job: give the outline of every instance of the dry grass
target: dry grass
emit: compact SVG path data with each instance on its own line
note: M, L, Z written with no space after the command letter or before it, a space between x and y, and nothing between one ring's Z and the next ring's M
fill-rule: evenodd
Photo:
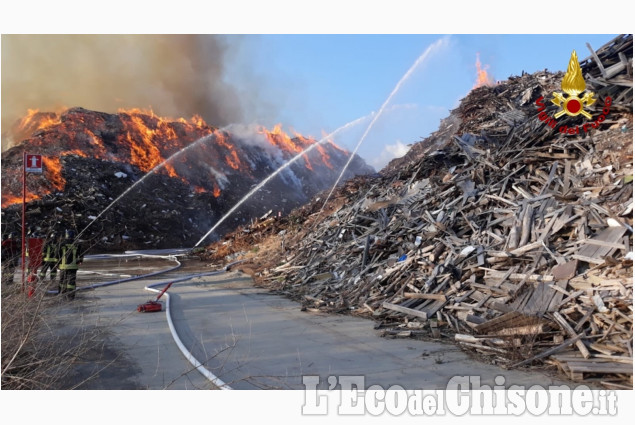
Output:
M2 292L1 329L1 390L38 389L60 389L61 382L68 375L77 359L89 350L95 348L95 344L100 338L95 331L85 327L77 328L72 335L56 335L47 323L47 311L60 302L68 302L63 299L45 294L45 287L38 288L32 298L27 298L18 284L3 286Z

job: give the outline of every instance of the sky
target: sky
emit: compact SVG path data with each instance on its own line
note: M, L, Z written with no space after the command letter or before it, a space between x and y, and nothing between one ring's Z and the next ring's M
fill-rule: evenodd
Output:
M367 133L357 153L378 171L392 159L406 153L410 145L428 136L473 87L477 78L476 56L493 80L504 80L513 75L545 69L552 71L565 70L572 50L576 50L581 61L590 54L586 42L596 49L612 39L616 34L545 35L419 34L222 34L211 37L203 35L187 36L164 34L145 36L94 35L3 36L3 126L24 115L29 107L52 112L58 105L78 106L110 113L117 113L118 106L148 108L163 116L188 118L194 114L202 115L210 125L255 124L271 128L279 123L290 134L296 132L319 139L351 121L367 117L332 139L352 152Z
M260 96L274 103L271 116L253 117L268 126L281 122L285 128L290 126L301 133L319 137L351 121L377 111L406 72L429 46L440 40L445 40L443 46L433 51L414 70L395 95L362 144L358 153L378 170L394 157L403 155L411 143L417 142L437 129L440 120L445 117L473 87L477 77L476 59L478 53L482 65L495 80L505 80L511 76L546 69L554 72L566 69L572 50L577 50L580 60L590 55L586 43L597 49L617 34L569 35L484 35L476 34L454 35L380 34L350 35L257 35L243 37L243 52L235 52L228 74L228 82L241 85L242 69L256 70L264 82ZM354 149L362 134L370 123L368 119L337 137L336 142L350 150Z
M129 73L125 92L152 90L170 85L181 97L196 98L190 105L168 99L169 93L148 100L127 102L129 107L151 108L159 115L188 117L195 113L206 115L195 107L205 103L204 97L220 99L220 107L208 124L258 124L270 128L279 123L288 133L297 132L317 139L356 119L367 117L358 124L338 134L334 141L348 150L354 150L364 133L368 133L357 153L378 171L392 159L406 153L410 145L427 137L473 87L477 77L477 56L493 80L504 80L511 76L546 69L553 71L565 70L572 50L576 50L581 61L589 55L586 42L596 49L612 39L619 31L590 34L513 34L529 22L506 22L508 33L481 35L478 31L492 26L459 26L459 34L452 34L453 25L426 22L413 32L406 19L417 14L399 15L399 21L358 27L342 18L356 16L372 23L384 15L371 2L350 3L369 6L332 12L327 9L300 10L295 3L275 1L269 9L258 2L249 4L255 11L248 15L236 15L236 8L225 14L214 13L226 6L215 5L207 14L200 13L203 23L192 21L196 14L186 12L188 23L183 28L178 19L169 26L152 26L153 19L132 24L133 34L154 34L164 51L153 51L148 56L136 55L134 43L112 35L129 33L108 24L102 30L98 50L79 42L74 46L71 34L52 48L38 50L25 42L12 49L3 41L3 69L14 78L3 78L5 95L12 87L23 100L37 96L38 90L46 91L47 104L24 102L12 111L22 117L27 108L53 109L54 101L66 106L79 106L114 113L117 108L87 101L85 97L65 101L40 83L44 80L63 87L65 94L81 92L103 100L108 96L119 99L127 95L114 94L114 79ZM63 28L78 28L68 33L99 33L99 21L68 20L68 26L51 25L52 20L14 22L10 15L2 14L2 34L22 33L59 34ZM223 45L222 66L217 69L211 62L220 57L218 45L204 54L205 71L197 74L196 51L182 57L168 50L183 49L182 42L165 42L173 34L214 34ZM411 73L370 128L370 123L402 77L422 54L435 43L439 43ZM102 13L113 13L110 23L147 13L143 7L136 10L126 3L115 0L108 4L126 4L129 14L115 7ZM180 79L200 85L207 79L220 78L227 89L199 90ZM30 60L11 69L12 55L16 51ZM8 127L5 115L12 107L3 99L3 126ZM506 30L503 21L495 19L497 29ZM61 48L82 53L61 55ZM301 15L316 17L312 20L292 18ZM76 66L72 60L91 62ZM68 81L56 82L55 78L65 76ZM242 108L240 119L232 112ZM163 57L170 63L157 64ZM93 81L86 81L86 75L93 75ZM48 61L37 62L48 54ZM146 49L152 41L143 41ZM286 9L276 7L284 2Z

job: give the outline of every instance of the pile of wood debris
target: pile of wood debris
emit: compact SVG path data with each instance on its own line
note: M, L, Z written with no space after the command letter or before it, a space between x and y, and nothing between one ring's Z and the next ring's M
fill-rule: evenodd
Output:
M72 107L60 114L37 112L22 119L16 132L31 136L1 154L2 233L21 232L23 165L25 152L42 154L44 173L27 175L26 223L33 231L45 235L55 230L60 233L69 228L81 233L87 247L94 251L185 247L194 245L221 217L260 181L315 140L296 135L293 139L277 127L273 132L255 126L233 133L210 126L201 120L167 120L139 110L112 114ZM219 235L229 231L270 209L287 212L304 203L319 191L331 186L338 179L339 171L349 159L349 154L332 143L324 143L277 176L262 190L239 208L218 229ZM347 177L375 172L356 154L351 162Z
M259 252L249 251L251 260L243 265L260 283L302 300L307 310L355 313L375 318L386 335L448 337L508 368L540 363L554 365L575 381L596 382L610 388L632 388L633 302L632 244L633 240L632 139L632 36L623 36L608 43L580 64L588 87L599 99L589 110L595 119L602 113L606 118L590 131L581 130L586 118L562 116L554 129L538 117L541 102L547 115L552 118L559 107L548 101L554 91L559 91L563 75L544 72L525 74L493 86L474 89L430 137L414 147L406 157L394 161L377 177L356 178L343 185L322 213L320 198L264 228L243 228L223 240L225 250L210 246L211 258L219 260L228 254L227 246L249 237L236 251L259 246ZM565 128L580 128L579 135L559 132Z

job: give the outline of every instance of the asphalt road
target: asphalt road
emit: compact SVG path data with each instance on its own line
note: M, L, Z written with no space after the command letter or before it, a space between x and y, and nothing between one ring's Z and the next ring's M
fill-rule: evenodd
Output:
M302 311L298 303L254 286L249 277L234 271L173 284L169 291L172 316L176 330L184 344L206 368L234 389L305 389L302 376L319 376L319 388L326 388L340 376L355 376L363 380L364 388L376 384L386 388L397 384L407 389L442 389L453 376L478 375L485 384L493 385L494 378L503 374L506 385L522 385L562 383L539 371L506 370L472 359L452 344L410 339L392 339L381 337L371 320L341 315L332 315ZM188 362L175 343L169 329L165 311L157 313L138 313L136 306L157 296L143 289L148 284L211 270L205 263L189 259L180 269L148 279L137 280L99 288L79 291L74 301L55 301L55 307L49 310L51 327L62 337L77 334L80 329L93 329L96 333L92 347L76 363L63 386L84 389L212 389L217 388ZM175 262L163 259L105 257L89 258L83 265L78 281L79 287L171 268Z

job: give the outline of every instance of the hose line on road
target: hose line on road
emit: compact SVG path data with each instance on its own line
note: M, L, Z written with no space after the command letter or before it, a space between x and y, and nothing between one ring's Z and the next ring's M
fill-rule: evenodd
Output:
M169 327L175 342L184 356L201 374L215 385L222 390L232 390L232 388L206 368L204 366L185 346L179 336L172 319L170 307L170 296L167 291L164 295L166 298L166 315ZM157 293L159 293L161 289L156 289L155 287L188 280L200 277L220 274L221 273L226 272L229 266L220 271L210 272L199 274L186 276L175 280L168 280L152 284L145 287L144 289Z
M149 255L146 257L155 258L163 258L175 261L177 264L170 268L146 274L129 277L85 286L77 287L76 290L77 291L92 289L114 285L130 281L138 280L151 277L169 272L177 269L181 267L181 263L177 259L175 256L165 256ZM59 294L59 290L47 290L45 293L54 295ZM138 257L142 257L147 256L142 254L135 254L132 256ZM127 257L131 255L119 255L116 257Z
M223 390L233 390L230 386L206 368L186 347L178 334L171 315L170 306L170 297L167 291L164 295L166 299L166 317L171 334L178 347L189 363L193 365L199 373L200 373L214 385ZM177 269L181 267L181 263L175 255L155 255L136 253L132 255L149 258L161 258L174 261L178 264L170 268L146 274L80 287L75 290L82 290L93 289L151 277L166 273ZM154 283L145 287L144 289L156 293L161 291L155 287L167 285L167 284L181 282L200 277L217 275L228 271L230 267L240 262L240 260L227 265L221 270L189 275L176 279L171 279ZM60 291L47 291L47 293L57 294ZM130 256L130 255L117 255L117 257Z

